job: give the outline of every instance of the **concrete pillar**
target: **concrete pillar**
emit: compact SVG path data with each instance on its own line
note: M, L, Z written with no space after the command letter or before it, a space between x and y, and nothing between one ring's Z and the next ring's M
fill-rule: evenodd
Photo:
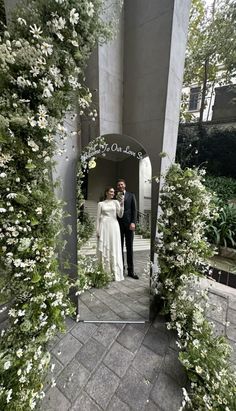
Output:
M179 117L179 112L187 35L190 0L150 0L146 1L140 0L126 0L124 4L124 94L123 117L123 133L131 136L136 139L144 146L151 162L153 176L157 176L166 169L171 160L175 158ZM152 189L152 245L154 241L156 229L155 224L157 214L158 190L157 184L153 180ZM158 154L163 151L167 152L169 157L162 160ZM154 251L152 246L152 256Z

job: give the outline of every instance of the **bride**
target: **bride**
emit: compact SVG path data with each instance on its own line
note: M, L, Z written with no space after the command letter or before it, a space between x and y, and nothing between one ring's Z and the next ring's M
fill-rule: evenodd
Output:
M105 200L98 203L97 218L97 236L98 240L97 245L97 255L105 271L114 275L116 281L120 281L124 279L123 272L123 262L121 246L120 230L117 216L122 218L124 211L124 200L119 201L114 199L115 191L113 187L108 187L105 191Z

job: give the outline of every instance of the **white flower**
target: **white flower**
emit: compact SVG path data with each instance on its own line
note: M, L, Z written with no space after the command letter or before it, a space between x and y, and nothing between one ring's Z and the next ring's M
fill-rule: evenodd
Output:
M58 38L62 41L64 40L64 36L59 32L54 33L56 34Z
M27 79L23 78L25 77L19 76L18 76L16 80L16 82L18 86L23 88L29 86L31 86L31 82Z
M30 72L31 74L32 72L33 77L37 77L40 73L40 71L38 67L36 66L32 66Z
M11 308L8 313L10 315L8 316L15 317L16 317L16 310L12 308Z
M92 17L94 14L94 6L92 2L90 2L87 4L86 11L89 17Z
M26 26L27 25L26 20L20 17L18 19L17 17L17 22L21 25L25 25Z
M38 109L38 113L39 117L46 117L47 115L47 110L45 106L43 105L39 105Z
M54 18L52 21L52 24L55 30L57 31L57 30L59 31L63 29L64 29L64 28L66 24L66 20L64 18L60 17L59 19Z
M198 374L202 374L203 370L200 366L196 366L195 369Z
M8 175L7 174L3 172L1 173L0 174L0 178L4 178Z
M74 90L77 88L79 88L79 84L76 77L75 77L71 75L71 76L68 77L68 81L70 85L71 85Z
M7 391L7 398L6 399L7 403L9 403L12 397L12 389L11 389Z
M23 354L23 350L22 349L18 349L16 352L17 357L20 358L21 358Z
M200 345L200 344L199 340L195 339L193 340L193 344L197 349Z
M29 139L28 144L32 149L33 152L37 152L39 150L39 146L32 140L30 140Z
M45 163L50 161L51 160L49 156L46 156L44 159L44 161Z
M39 119L37 123L38 123L39 128L44 129L47 127L48 123L49 122L45 119L47 118L41 117L39 117Z
M3 370L6 370L10 368L11 364L11 362L10 361L6 361L4 364L3 368L5 369Z
M39 208L36 208L35 212L36 210L36 214L41 215L42 215L42 207L37 207Z
M42 33L42 32L41 28L36 26L36 24L32 25L34 26L30 26L30 33L32 33L34 38L39 38Z
M55 387L56 385L55 379L52 379L51 382L51 387Z
M17 315L21 317L25 315L25 310L19 310L17 313Z
M78 23L79 19L79 13L77 13L75 8L73 8L70 12L70 21L72 25L74 25Z
M53 52L53 45L51 45L45 42L43 42L41 46L41 49L42 53L46 55L47 56L51 55Z
M53 95L52 94L49 88L47 86L45 89L44 87L43 93L43 97L48 98L49 98Z
M33 127L35 127L37 124L36 120L34 120L34 117L30 117L32 118L28 118L29 124Z
M0 213L5 213L7 210L4 208L0 208Z
M14 260L14 263L15 267L20 267L22 263L22 260L21 259L18 259Z
M79 47L79 43L75 40L72 40L70 41L73 46L75 47Z

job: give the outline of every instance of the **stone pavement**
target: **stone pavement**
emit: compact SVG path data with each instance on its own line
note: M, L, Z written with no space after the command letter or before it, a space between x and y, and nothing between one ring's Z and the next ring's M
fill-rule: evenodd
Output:
M153 323L145 321L147 310L147 293L145 275L140 272L145 265L145 257L143 253L139 258L139 268L140 280L126 279L123 284L126 288L120 295L121 300L127 295L127 289L132 290L131 284L137 291L143 281L143 297L140 290L132 294L133 303L136 297L138 302L137 306L127 299L122 301L123 313L126 306L129 315L134 312L135 320L140 323L128 323L76 322L68 317L67 322L67 331L65 335L58 335L50 347L52 358L55 368L53 373L56 383L55 387L50 386L52 374L48 376L48 380L45 391L46 395L41 405L40 411L129 411L155 411L178 411L182 400L182 388L187 382L186 375L179 361L175 335L172 331L167 331L163 317L157 316ZM208 317L215 325L215 333L226 335L233 349L232 364L236 368L236 291L220 284L214 283L204 280L201 286L210 288L210 306L208 312ZM112 298L115 307L118 301L116 284L105 290L98 290L83 297L84 316L89 319L90 314L97 321L102 321L102 317L113 313L114 317L118 316L120 322L119 310L111 310L111 304ZM90 296L98 309L93 309ZM109 296L109 305L105 300ZM102 305L105 301L107 308ZM143 305L139 302L143 298ZM231 322L227 328L227 321Z
M79 299L79 305L80 319L85 320L97 320L102 321L109 320L118 321L122 320L147 321L149 320L150 292L150 287L149 268L147 271L147 267L149 256L149 250L134 253L135 269L139 276L139 280L134 280L129 277L125 277L125 280L120 282L112 282L107 288L99 289L92 289L81 295Z

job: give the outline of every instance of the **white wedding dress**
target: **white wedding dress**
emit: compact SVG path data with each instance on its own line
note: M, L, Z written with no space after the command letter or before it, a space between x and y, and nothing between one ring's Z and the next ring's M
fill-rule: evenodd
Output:
M97 220L97 233L98 237L97 248L97 255L98 259L102 264L104 270L113 275L116 281L124 280L123 271L123 263L121 245L120 230L118 221L116 216L123 217L124 208L120 206L120 203L116 200L105 200L98 203Z

